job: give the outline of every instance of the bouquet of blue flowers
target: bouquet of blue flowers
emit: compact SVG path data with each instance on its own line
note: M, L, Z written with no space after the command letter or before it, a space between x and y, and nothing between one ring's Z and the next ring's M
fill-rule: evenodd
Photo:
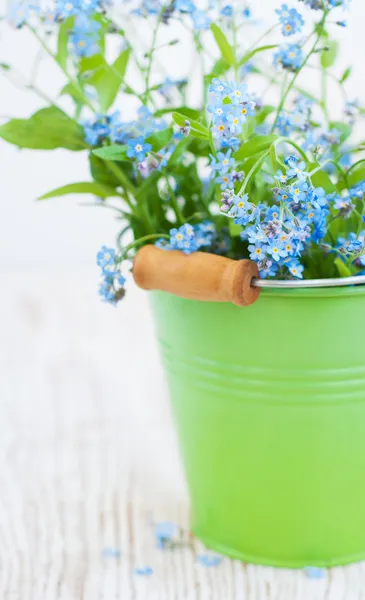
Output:
M365 157L365 144L353 139L354 123L365 111L357 100L348 100L344 85L351 74L351 67L339 74L334 67L339 47L332 33L346 24L343 17L350 0L297 0L296 6L284 4L273 10L271 24L249 48L245 44L247 28L262 28L248 5L223 3L219 0L132 0L119 5L108 0L57 0L44 4L36 0L13 0L8 18L16 28L28 28L64 74L65 84L54 102L31 81L27 86L49 104L27 119L14 119L0 126L0 137L22 148L45 149L63 148L87 153L90 169L90 181L71 183L45 194L42 199L71 194L94 194L99 205L114 209L123 223L115 249L104 246L96 256L102 271L101 296L114 305L124 296L125 275L138 248L151 243L167 250L176 249L188 254L199 250L237 258L250 258L257 263L261 277L281 279L343 277L360 273L365 265ZM184 79L158 78L164 51L180 43L176 30L190 36L195 62L200 61L201 91L192 93L188 71ZM343 102L343 117L333 121L327 97L327 83L335 81ZM306 68L318 73L321 82L316 94L301 88L300 75ZM134 118L124 120L123 104L133 102ZM141 25L149 30L150 46L137 35ZM12 65L0 64L1 73L12 78ZM68 98L68 111L60 107L64 98ZM254 91L266 82L260 95ZM118 47L113 61L108 57Z

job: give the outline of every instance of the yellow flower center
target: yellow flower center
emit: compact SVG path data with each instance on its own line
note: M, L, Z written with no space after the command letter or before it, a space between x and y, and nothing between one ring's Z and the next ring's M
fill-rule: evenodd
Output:
M139 144L137 144L135 149L136 149L137 152L141 152L142 150L142 146Z

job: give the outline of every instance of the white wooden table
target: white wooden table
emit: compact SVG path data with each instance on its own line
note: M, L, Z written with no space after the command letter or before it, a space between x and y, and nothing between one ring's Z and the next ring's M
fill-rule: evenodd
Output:
M154 538L154 523L169 520L179 524L188 540L189 520L187 495L170 418L167 396L144 295L133 289L119 310L100 304L95 292L97 274L95 270L85 273L2 273L0 363L0 600L7 600L209 600L359 600L365 597L365 563L329 570L322 580L309 579L304 572L251 566L226 559L217 567L204 568L196 563L196 555L206 552L197 541L170 551L157 550ZM153 574L145 577L136 575L134 569L152 567Z

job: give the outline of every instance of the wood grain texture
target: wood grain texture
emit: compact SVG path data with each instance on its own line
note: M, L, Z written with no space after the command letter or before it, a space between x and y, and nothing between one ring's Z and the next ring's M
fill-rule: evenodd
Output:
M324 580L309 580L303 572L251 566L226 559L216 568L205 568L196 564L196 556L205 551L199 542L193 540L172 551L160 551L155 547L153 528L155 522L172 520L182 527L184 541L189 540L189 512L187 496L170 416L165 385L155 346L144 294L133 289L118 311L99 302L95 293L96 275L94 271L86 275L38 274L2 274L0 368L0 600L361 600L365 598L365 564L361 563L344 568L331 569ZM151 566L154 572L150 577L138 577L133 569ZM105 549L119 549L120 558L102 556Z
M197 252L187 255L177 250L164 250L151 245L146 245L138 251L134 261L133 273L136 284L144 290L155 290L164 291L185 298L203 301L218 302L230 302L239 306L247 306L255 302L259 296L261 289L251 286L252 279L259 276L257 264L249 260L233 260L226 257L208 253Z

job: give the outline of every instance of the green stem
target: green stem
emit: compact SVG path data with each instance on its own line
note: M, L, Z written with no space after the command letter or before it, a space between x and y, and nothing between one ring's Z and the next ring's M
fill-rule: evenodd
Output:
M280 143L285 143L291 146L297 150L298 152L307 163L309 162L308 158L306 154L300 147L300 146L290 139L285 137L280 137L273 142L275 146L275 148Z
M170 239L170 236L167 234L149 234L138 239L133 242L126 247L119 261L117 262L120 262L124 260L127 256L130 250L145 242L155 240L162 238L166 239Z
M83 90L73 79L66 69L58 62L56 57L47 45L42 38L33 27L28 24L26 25L36 38L44 50L56 63L62 71L70 84L70 85L74 87L77 92L78 96L82 99L83 103L87 106L94 112L95 112L94 106L89 100L85 94Z
M146 104L150 96L150 91L149 89L151 72L153 61L154 53L156 49L156 45L158 32L161 21L161 15L158 15L157 19L156 24L153 31L152 44L151 49L149 53L149 59L146 72L145 83L144 104Z
M117 165L115 165L113 161L104 161L109 171L114 174L116 178L118 178L122 186L126 192L130 192L134 196L136 193L136 188L129 180L121 169L119 169ZM130 208L133 208L131 203L129 199Z
M178 225L182 225L186 222L178 204L178 202L174 191L168 179L168 175L169 174L165 173L165 177L167 186L169 190L171 197L171 204L174 210L176 217Z
M263 163L269 155L270 153L270 149L269 149L259 158L250 170L243 182L241 187L238 192L238 195L243 195L250 180L257 170Z
M272 128L271 132L273 133L277 124L280 114L284 107L289 94L291 91L300 73L306 65L313 54L316 50L317 46L322 35L327 15L327 12L325 12L321 21L318 27L318 34L314 43L302 64L298 70L296 71L289 84L283 96L282 97L277 110L275 119Z
M321 71L321 100L320 105L323 111L323 112L327 125L329 125L330 120L328 111L327 106L327 74L326 69L322 68Z

